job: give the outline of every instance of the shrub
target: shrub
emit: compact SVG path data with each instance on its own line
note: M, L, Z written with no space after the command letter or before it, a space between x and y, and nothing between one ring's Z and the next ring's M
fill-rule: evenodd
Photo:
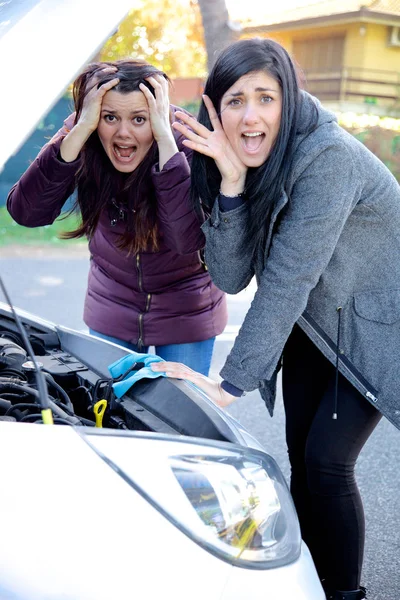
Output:
M387 117L381 117L374 115L356 115L352 113L339 113L338 118L339 124L353 135L360 141L386 165L400 183L400 119L396 119Z

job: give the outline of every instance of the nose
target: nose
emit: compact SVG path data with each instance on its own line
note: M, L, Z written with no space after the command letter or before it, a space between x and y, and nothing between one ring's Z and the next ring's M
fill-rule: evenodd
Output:
M243 116L243 120L244 124L251 125L256 124L259 120L259 116L257 108L253 103L248 103L245 107L244 115Z
M118 133L118 137L121 138L127 138L131 137L131 125L129 120L122 120L119 122Z

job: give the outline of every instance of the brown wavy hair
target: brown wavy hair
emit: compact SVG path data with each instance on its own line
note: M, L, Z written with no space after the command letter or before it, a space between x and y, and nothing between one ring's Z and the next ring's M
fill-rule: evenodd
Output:
M85 236L91 239L98 224L102 211L107 210L111 216L123 214L126 227L117 244L120 249L127 249L130 254L150 248L154 251L158 250L157 205L151 175L151 169L158 160L158 146L154 140L145 158L132 173L126 174L118 172L113 166L103 148L96 129L91 135L83 147L81 153L81 164L76 177L77 198L71 211L80 211L82 221L79 227L62 235L65 240ZM123 94L135 91L140 91L139 84L144 83L154 96L154 90L145 78L157 74L161 75L169 81L165 74L145 61L135 60L120 60L113 62L100 62L89 64L73 83L73 96L76 115L75 125L81 114L85 95L90 90L86 87L91 77L108 66L116 66L118 71L104 74L98 81L98 87L116 77L121 81L112 89Z

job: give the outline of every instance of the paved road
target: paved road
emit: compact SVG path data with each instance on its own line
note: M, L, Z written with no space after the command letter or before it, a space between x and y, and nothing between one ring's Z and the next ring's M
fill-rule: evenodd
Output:
M358 467L358 478L365 505L367 525L367 541L363 583L369 587L371 600L400 600L400 433L390 424L383 419L361 454ZM10 252L0 248L0 270L15 305L49 319L77 329L85 329L81 314L85 292L88 264L87 252L83 250L71 252L67 255L63 252ZM279 463L286 477L290 476L284 441L284 416L280 399L274 419L270 419L258 393L252 393L239 400L230 410L263 444ZM251 287L237 296L229 296L229 323L226 332L217 339L212 367L212 375L216 375L223 363L252 298L255 287Z

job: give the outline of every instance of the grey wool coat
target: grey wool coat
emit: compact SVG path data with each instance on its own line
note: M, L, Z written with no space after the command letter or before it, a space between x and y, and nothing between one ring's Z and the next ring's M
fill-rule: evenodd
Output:
M230 211L221 212L217 198L210 217L202 226L206 237L205 260L214 283L225 292L235 294L244 289L255 274L258 287L252 303L221 373L222 378L240 389L250 391L258 388L272 416L275 399L276 377L285 343L296 322L329 360L335 364L338 349L340 371L360 392L396 426L400 429L400 187L388 169L365 147L337 124L336 116L324 109L316 99L303 91L300 130L311 120L316 108L318 115L317 127L309 133L297 135L293 166L285 188L272 210L264 256L253 262L251 248L242 252L241 245L249 217L246 203ZM340 306L340 348L336 346Z

